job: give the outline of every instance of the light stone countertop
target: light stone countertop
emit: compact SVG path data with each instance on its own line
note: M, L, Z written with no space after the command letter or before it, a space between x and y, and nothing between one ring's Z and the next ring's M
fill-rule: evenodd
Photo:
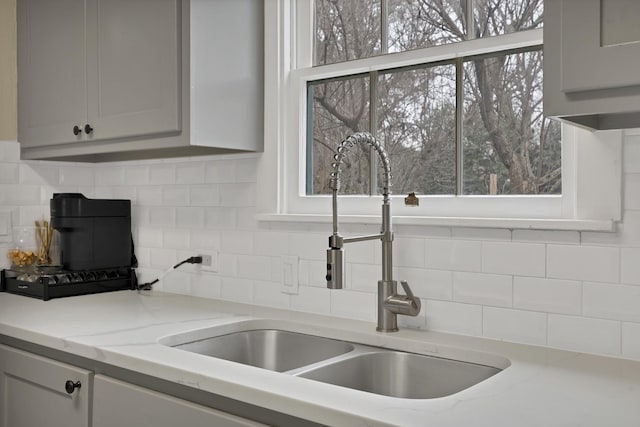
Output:
M405 329L393 334L377 333L374 323L156 292L140 295L132 290L43 301L0 292L0 334L217 394L323 424L334 426L512 426L568 426L619 427L640 425L640 362L433 332ZM159 338L170 343L170 335L189 331L193 337L205 336L209 327L233 328L237 321L246 325L286 329L371 345L471 361L506 368L498 374L472 387L450 396L426 400L399 399L371 394L182 351L158 343Z

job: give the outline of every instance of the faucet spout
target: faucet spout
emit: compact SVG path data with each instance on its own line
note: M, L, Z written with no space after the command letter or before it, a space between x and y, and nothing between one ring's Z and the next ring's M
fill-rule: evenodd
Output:
M332 191L332 209L333 233L329 238L329 249L327 249L327 287L331 289L341 289L343 285L344 262L343 249L344 244L367 240L380 239L382 246L382 279L378 283L378 331L389 332L397 331L397 315L404 315L415 316L419 314L421 306L420 299L414 296L407 282L400 282L407 295L397 295L397 282L393 279L392 246L393 242L392 221L390 206L391 170L388 155L382 146L371 134L362 132L353 134L340 143L336 151L329 184ZM384 173L382 211L382 221L381 232L375 235L349 238L343 238L338 232L337 194L341 186L341 174L344 158L352 146L363 143L367 144L374 148L381 161Z

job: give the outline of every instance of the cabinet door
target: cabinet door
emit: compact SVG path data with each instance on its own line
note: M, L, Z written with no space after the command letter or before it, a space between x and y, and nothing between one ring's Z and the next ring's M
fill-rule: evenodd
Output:
M21 0L17 2L18 22L18 104L19 132L18 139L26 146L37 146L77 141L82 138L82 134L75 135L73 131L74 126L83 127L86 115L85 24L84 26L85 11L84 0Z
M562 91L566 93L595 90L620 88L640 85L640 78L637 73L640 66L640 26L637 21L640 14L640 1L633 0L548 0L546 4L562 1L561 13L562 19L561 35L562 51ZM548 8L545 12L545 16L554 9Z
M100 375L96 375L94 384L93 427L138 426L171 427L179 426L200 427L258 427L264 425L196 404Z
M0 427L85 427L89 425L89 400L92 374L88 371L8 347L0 345ZM65 389L65 382L69 381L80 382L80 386L69 395Z
M88 123L94 130L85 137L89 139L107 139L178 131L181 127L180 112L181 52L180 48L181 30L181 0L87 0L87 20L88 50L87 54L88 80Z

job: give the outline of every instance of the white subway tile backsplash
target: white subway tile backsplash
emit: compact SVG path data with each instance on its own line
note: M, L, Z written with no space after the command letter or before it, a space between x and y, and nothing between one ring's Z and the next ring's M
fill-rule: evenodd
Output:
M154 164L149 167L149 183L155 185L159 185L176 184L176 166L172 164Z
M623 193L623 208L626 210L640 210L640 197L637 195L640 194L640 173L635 173L633 174L626 174L624 182Z
M164 186L162 194L162 204L166 206L182 206L182 207L190 205L189 188L188 186Z
M402 267L395 269L394 274L397 280L404 280L408 282L415 295L424 298L435 300L452 300L452 289L453 275L452 271L411 268ZM376 265L378 274L378 278L375 283L381 278L380 267ZM377 292L375 287L373 292Z
M255 281L253 289L253 300L254 304L286 309L290 307L290 296L280 292L280 283Z
M220 277L212 274L204 273L191 275L191 293L192 295L205 298L216 299L220 298L221 294L221 281Z
M622 355L625 357L632 358L640 361L640 323L622 323Z
M237 255L236 259L239 267L238 270L238 277L243 278L265 281L268 281L272 280L272 258L267 256L245 255Z
M150 182L150 174L148 166L140 166L128 165L125 170L125 183L128 185L134 185L132 186L141 185L148 185Z
M254 240L254 253L260 255L284 255L288 254L289 248L289 237L288 233L277 231L257 231L253 234Z
M150 248L150 263L151 267L164 271L171 267L177 263L177 257L176 250L172 249L160 248Z
M582 284L578 281L523 277L514 277L514 289L513 302L514 308L555 313L580 315L582 311Z
M129 200L135 203L137 196L135 187L123 186L117 186L113 188L113 198L118 199Z
M123 167L107 167L105 168L101 167L95 169L95 184L98 186L123 185L127 184L125 181L125 171Z
M394 242L394 265L398 267L425 267L425 239L400 238L396 238ZM376 263L380 263L381 251L376 251L375 255Z
M20 161L20 144L14 141L0 141L0 162L9 163L14 163Z
M205 181L205 172L204 163L198 162L187 162L176 165L176 184L203 184Z
M163 277L161 280L163 291L168 292L180 294L187 295L191 294L191 279L192 275L181 271L175 271L175 270Z
M620 273L620 249L611 247L554 245L548 245L547 252L547 276L551 278L605 282L615 282L619 281Z
M330 290L331 306L331 314L341 317L345 317L368 321L375 321L377 314L377 296L371 293L352 291L345 289Z
M136 234L137 238L136 244L141 247L154 248L163 248L163 232L162 228L139 227Z
M19 166L17 163L13 164L7 163L2 165L0 168L0 184L17 184L19 181Z
M255 184L251 183L231 183L229 184L219 184L219 202L221 206L230 207L246 207L255 205Z
M200 206L204 207L213 206L220 206L220 193L219 186L215 185L195 185L189 187L190 195L190 202L192 206Z
M254 230L259 228L257 219L256 218L256 208L252 206L250 207L229 208L235 210L236 222L238 229L249 230Z
M640 247L640 211L630 210L623 211L623 218L622 222L616 224L616 232L581 232L581 243L584 245L591 245L626 246L633 246Z
M483 247L482 260L482 271L486 273L509 274L524 276L545 277L545 245L532 243L500 242L494 242L486 241L482 243Z
M223 253L218 254L218 273L223 276L236 277L238 271L237 260L237 256L233 254Z
M304 285L325 288L326 286L326 261L319 261L315 260L307 261L300 259L299 263L306 266L306 283L300 282L300 285ZM345 288L353 288L353 283L350 283L347 275L347 281L345 284ZM303 270L299 270L299 275L303 274ZM359 279L361 284L363 281ZM359 289L363 291L367 289Z
M452 232L451 228L447 227L433 226L426 226L408 225L394 224L394 229L395 235L399 237L402 236L412 237L431 238L439 239L446 238L451 238Z
M157 227L163 227L174 228L176 224L176 208L172 207L157 206L149 209L149 219L150 225Z
M377 292L377 283L381 278L380 268L378 266L371 264L355 264L349 263L347 266L345 288L367 292ZM316 274L324 272L326 275L326 264L322 267L324 271L317 271Z
M162 201L163 195L161 186L141 186L137 187L136 200L136 204L147 206L158 206L162 205Z
M278 257L272 256L270 257L271 265L270 269L271 273L270 281L277 283L281 283L283 279L283 270L284 270L282 257L278 256ZM299 265L299 259L298 262ZM298 283L299 285L299 280Z
M247 182L255 183L257 180L256 172L257 174L257 158L253 158L239 159L235 161L236 165L236 182L242 183Z
M139 266L151 266L151 249L139 246L136 242L136 245L134 249L134 253L137 259ZM140 279L140 277L138 273L140 270L144 270L144 267L140 267L137 271L138 279L140 283L143 283L144 281ZM153 278L149 278L148 280L153 280Z
M27 205L40 205L42 200L41 195L41 187L34 185L6 185L0 184L0 200L2 200L4 206L14 205L18 206Z
M176 224L178 228L192 228L203 229L205 225L205 209L200 207L177 207L176 210Z
M545 345L547 340L547 314L527 311L492 307L483 307L483 334L485 337L529 344L540 345Z
M328 244L328 235L324 234L298 233L291 233L289 237L289 255L296 255L302 259L313 260L321 260L326 261L326 251ZM348 263L348 254L346 254L345 259Z
M114 198L113 193L113 188L115 187L109 186L104 186L102 187L98 187L94 188L93 195L94 198Z
M300 311L304 311L323 314L330 314L331 298L330 290L325 287L314 287L300 286L298 295L291 295L291 307L295 310Z
M585 282L583 286L584 290L583 305L583 314L588 317L592 317L635 322L640 322L640 286L630 286L615 284L589 283Z
M485 305L505 307L511 307L513 299L513 281L512 276L479 273L453 272L453 300L455 301L481 305Z
M627 284L633 284L640 285L640 248L621 248L621 282Z
M586 318L584 317L549 314L549 320L548 345L552 347L592 353L618 355L621 353L621 323L617 321Z
M205 182L210 183L232 183L236 182L236 161L232 160L217 160L205 162Z
M425 251L425 266L428 268L461 271L481 271L482 267L482 242L478 241L452 240L441 240L427 239Z
M478 336L482 336L482 307L478 305L458 303L454 302L442 301L426 300L423 309L425 311L427 328L433 330L467 335Z
M184 232L184 230L174 229L163 229L163 248L176 249L178 250L183 249L188 249L191 247L189 234Z
M627 137L625 141L623 146L624 154L622 157L623 163L623 170L625 174L634 173L640 173L640 138L637 136L633 136L631 137Z
M216 207L207 207L205 210L205 228L226 229L231 229L236 228L237 222L237 212L234 208Z
M246 231L226 230L220 231L221 241L221 248L224 248L225 253L240 254L251 254L253 251L253 233Z
M50 217L50 211L49 206L37 205L30 206L20 206L18 209L18 221L14 220L13 223L16 225L32 225L36 220L47 219Z
M20 184L31 184L44 185L42 184L56 185L60 184L60 169L56 166L52 166L40 163L24 163L20 165Z
M90 165L77 163L19 162L19 143L0 142L0 204L11 213L13 223L29 224L49 214L48 202L53 192L81 192L93 198L123 198L132 200L132 226L141 281L153 280L175 263L200 251L218 253L218 273L207 273L197 266L186 265L171 273L153 289L365 320L375 322L377 282L381 276L380 243L376 240L345 245L346 289L331 291L326 288L326 252L330 223L258 222L256 217L258 155L217 156ZM395 226L394 259L394 278L408 281L416 295L422 298L423 309L417 317L399 316L400 327L426 328L433 330L640 359L640 241L640 139L637 134L626 137L624 163L624 216L616 232L544 231L399 225ZM280 293L283 255L298 255L299 295ZM379 225L343 224L342 231L346 237L378 233Z
M60 169L60 184L68 186L70 185L85 186L94 186L94 169L86 167L82 167L62 166ZM131 182L126 184L131 185Z
M253 301L253 281L251 280L232 277L221 277L221 298L225 300L233 301L247 304L251 304Z
M191 247L195 250L196 249L206 250L211 251L220 250L221 246L221 239L220 232L215 230L192 230L188 231L180 231L183 233L190 236Z
M344 249L345 255L348 259L348 262L367 264L373 264L375 261L375 252L380 250L380 241L366 241L364 242L351 243L347 245L346 244ZM328 233L325 237L327 248L328 246ZM349 235L344 237L350 237Z

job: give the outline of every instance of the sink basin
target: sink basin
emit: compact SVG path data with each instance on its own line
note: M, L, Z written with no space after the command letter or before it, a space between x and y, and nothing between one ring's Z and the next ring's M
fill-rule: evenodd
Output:
M299 374L301 377L386 396L413 399L428 399L451 395L478 383L501 371L497 368L471 363L395 351L377 351L343 359Z
M278 321L255 319L249 319L208 328L189 331L160 338L159 343L173 348L278 372L288 375L394 398L415 399L430 399L452 395L486 380L509 366L509 360L502 357L481 352L453 350L442 347L435 356L350 342L311 334L294 324ZM445 358L445 354L453 356L453 359Z
M353 346L346 342L315 336L280 330L270 329L266 330L252 330L237 332L173 346L173 347L192 352L279 372L289 371L335 357L353 350Z

